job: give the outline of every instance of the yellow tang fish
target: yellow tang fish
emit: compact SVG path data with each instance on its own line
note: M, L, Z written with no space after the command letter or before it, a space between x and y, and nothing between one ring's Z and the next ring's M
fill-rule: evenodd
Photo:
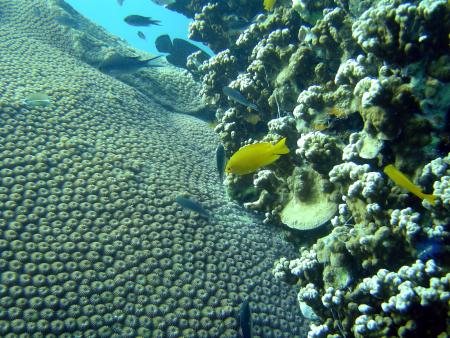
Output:
M272 163L278 159L283 154L289 153L289 150L285 144L286 138L284 138L274 145L270 143L265 142L247 145L241 148L235 153L231 157L226 166L225 172L239 175L243 175L251 173L262 167Z
M265 10L270 11L272 10L274 5L276 1L277 0L264 0L263 5Z
M422 199L426 199L430 204L434 205L435 203L436 196L430 194L426 194L422 192L421 188L413 183L401 172L397 169L391 164L385 167L383 171L387 176L399 186L405 189Z

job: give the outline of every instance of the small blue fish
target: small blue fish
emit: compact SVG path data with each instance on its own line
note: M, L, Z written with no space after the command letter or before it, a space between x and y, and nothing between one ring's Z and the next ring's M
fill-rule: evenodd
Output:
M209 212L198 202L188 198L180 196L176 196L175 200L179 205L186 209L188 209L197 213L201 216L207 218L209 218Z
M138 37L144 40L146 40L146 36L145 35L142 31L138 31L137 33Z
M256 111L259 111L257 106L249 101L238 91L230 87L226 86L225 85L222 89L223 92L228 98L245 106Z
M252 333L252 326L251 311L248 299L241 304L239 315L239 320L240 326L242 333L242 337L245 338L250 338L253 336Z
M437 259L443 256L448 251L446 245L441 240L435 240L430 239L421 241L416 244L416 254L419 259L423 261L426 261L430 259Z

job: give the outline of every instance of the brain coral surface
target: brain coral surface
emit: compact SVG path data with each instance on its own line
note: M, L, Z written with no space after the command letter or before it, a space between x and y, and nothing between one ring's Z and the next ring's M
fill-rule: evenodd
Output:
M47 5L57 5L60 1L13 0L0 2L0 73L2 78L0 95L0 336L97 337L238 337L240 303L249 298L255 334L266 337L287 337L302 336L295 291L275 281L270 272L274 260L281 255L292 255L274 230L268 229L227 200L214 168L214 150L217 140L206 124L192 117L170 113L124 84L71 56L66 49L72 29L60 26L44 15ZM209 221L187 212L174 202L174 198L186 192L212 213ZM26 101L27 95L42 92L50 98L50 104L34 105Z

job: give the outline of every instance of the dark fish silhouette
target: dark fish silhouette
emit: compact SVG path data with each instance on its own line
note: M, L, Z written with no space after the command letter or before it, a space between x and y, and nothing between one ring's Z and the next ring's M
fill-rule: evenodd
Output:
M76 29L80 28L80 23L75 19L70 16L65 15L55 16L55 21L56 21L62 25L65 26Z
M216 149L216 164L219 177L221 184L223 181L223 177L225 166L225 152L224 148L222 144L219 144Z
M239 320L240 326L242 333L242 337L245 338L251 338L252 336L252 328L251 311L248 299L241 304L239 315Z
M98 67L100 71L110 74L121 74L132 73L146 67L161 67L157 64L151 64L150 62L155 60L162 56L152 57L148 59L142 59L138 56L127 56L117 55L106 60Z
M435 260L448 254L449 249L442 240L438 240L427 239L420 241L416 244L417 257L424 262L430 259L434 259Z
M238 91L230 87L226 86L225 85L222 89L223 93L230 99L256 111L259 111L257 106L249 101Z
M62 9L68 13L73 16L80 16L80 15L77 10L76 10L69 4L64 0L56 0L56 5L57 5L62 8Z
M155 46L158 51L164 53L171 53L173 49L173 45L169 35L165 34L158 37L155 41Z
M201 216L207 218L209 218L209 213L200 203L189 198L183 197L178 195L175 199L176 202L183 207L183 208L188 209L197 213Z
M146 40L146 36L145 35L142 31L138 31L137 33L138 37L144 40Z
M130 15L126 17L125 16L124 21L128 24L134 26L145 26L156 25L160 25L160 21L158 20L154 20L149 17L146 17L138 15Z
M210 55L198 47L186 40L182 39L176 38L172 41L168 35L160 35L155 41L155 46L159 52L166 53L170 54L166 56L166 60L173 65L177 67L183 68L187 68L186 64L188 56L199 51L202 52L198 58L199 61L202 62L209 59Z
M120 5L118 6L122 6L124 2L124 0L117 0L117 3Z

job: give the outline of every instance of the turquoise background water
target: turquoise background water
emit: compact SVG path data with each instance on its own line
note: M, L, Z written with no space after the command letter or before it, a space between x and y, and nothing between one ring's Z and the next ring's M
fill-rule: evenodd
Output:
M160 54L155 47L154 42L157 37L163 34L168 34L172 38L179 38L188 39L188 25L191 20L182 15L167 9L154 3L150 0L125 0L122 6L118 5L117 0L65 0L68 3L84 16L88 18L92 21L104 27L107 31L124 39L131 45L136 48L155 54ZM161 26L136 27L126 24L123 19L127 16L132 14L136 14L149 17L160 21ZM137 35L137 31L141 31L146 35L146 40L140 39ZM203 44L190 41L206 51L210 51Z

